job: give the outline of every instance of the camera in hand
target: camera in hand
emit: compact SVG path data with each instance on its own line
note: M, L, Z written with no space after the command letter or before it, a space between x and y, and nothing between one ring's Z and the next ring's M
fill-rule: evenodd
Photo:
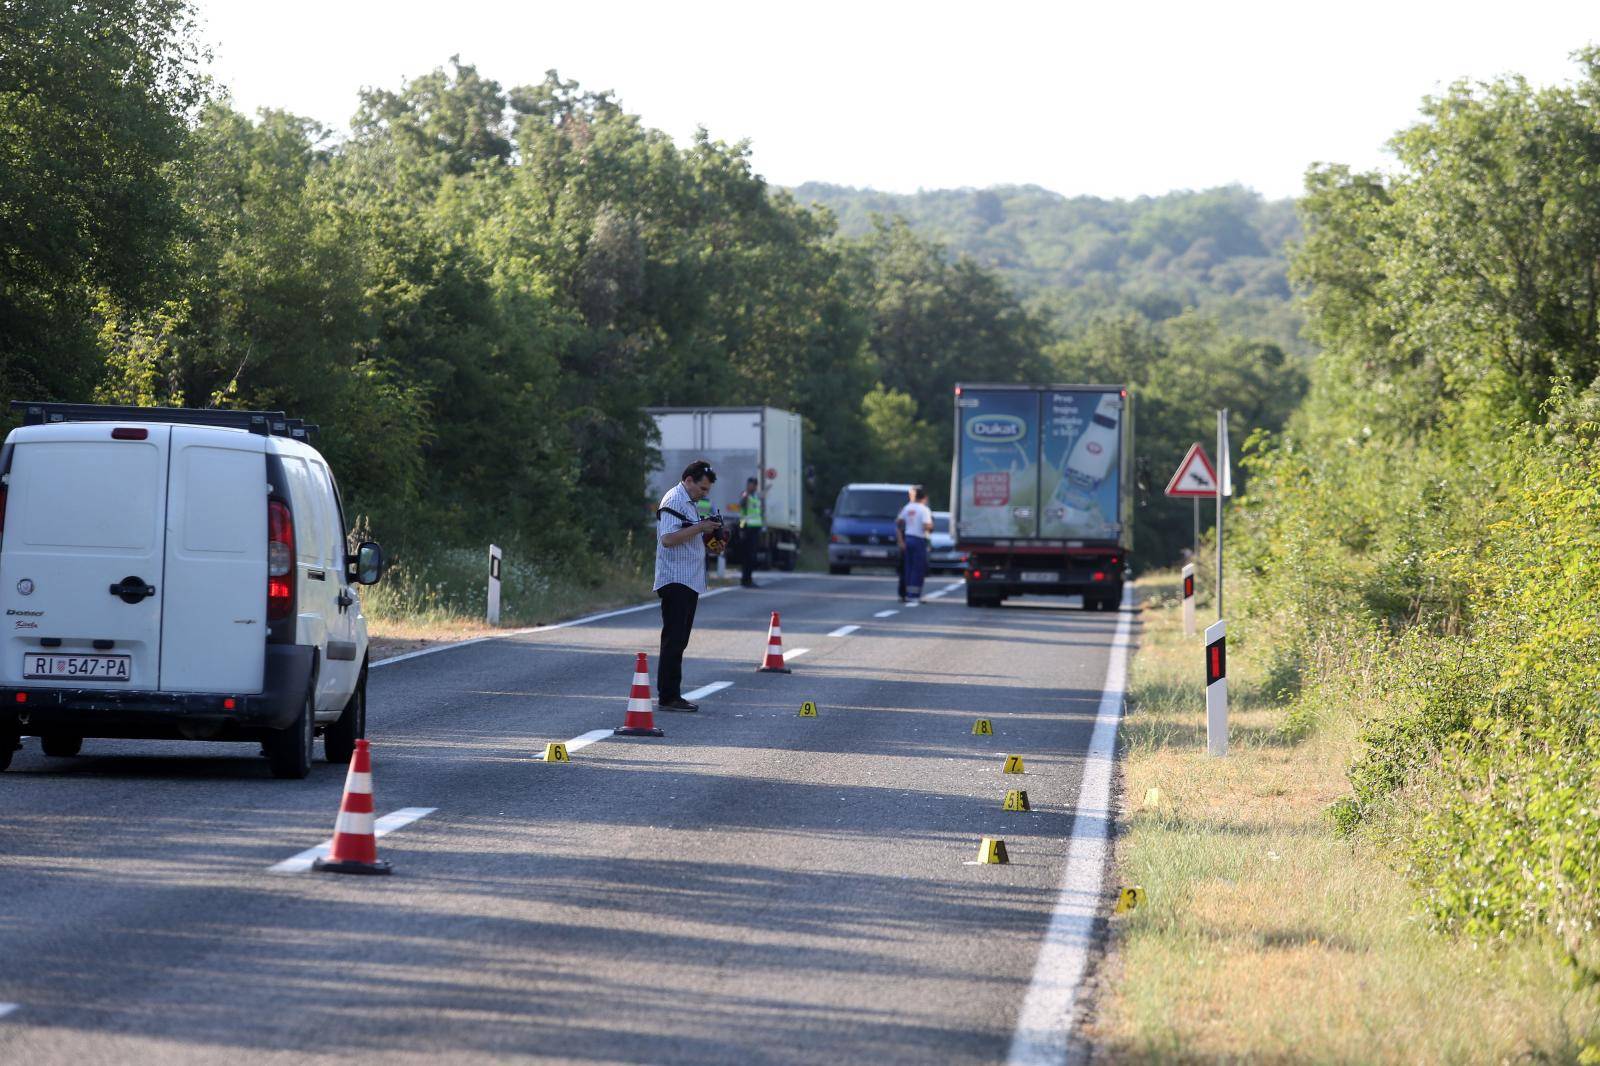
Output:
M705 517L704 521L712 523L714 528L702 534L702 538L708 552L713 556L723 554L728 545L728 535L725 528L723 517L719 514L714 513Z

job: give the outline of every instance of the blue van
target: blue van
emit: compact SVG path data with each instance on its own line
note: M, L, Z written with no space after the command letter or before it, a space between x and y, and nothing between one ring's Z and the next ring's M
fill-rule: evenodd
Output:
M841 489L831 514L831 528L828 548L829 572L833 574L848 574L853 566L879 566L896 569L900 560L894 520L909 501L910 484L878 483L851 483Z

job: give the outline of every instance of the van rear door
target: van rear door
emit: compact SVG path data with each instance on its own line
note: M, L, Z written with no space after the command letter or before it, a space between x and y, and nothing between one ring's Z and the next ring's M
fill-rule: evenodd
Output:
M162 634L161 687L164 691L250 694L263 691L266 635L268 492L264 435L180 425L172 427Z
M5 527L0 546L0 609L4 610L0 657L0 681L8 685L155 690L159 685L168 453L172 429L162 425L124 426L103 422L27 427L14 431Z

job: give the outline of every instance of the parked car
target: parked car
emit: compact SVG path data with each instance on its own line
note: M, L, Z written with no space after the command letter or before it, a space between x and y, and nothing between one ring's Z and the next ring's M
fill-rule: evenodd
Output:
M966 553L958 550L951 526L951 513L946 511L933 512L934 526L929 546L929 571L954 570L963 571L966 560Z
M25 418L0 449L0 598L7 638L0 653L0 770L8 766L20 736L38 736L47 756L75 756L86 737L259 741L277 778L304 778L310 770L315 733L322 732L328 762L346 763L366 728L367 628L356 586L380 579L383 551L370 541L348 552L341 501L327 461L309 442L316 429L278 413L164 409L14 402Z
M893 569L898 566L899 552L894 521L907 502L910 485L887 483L851 483L841 489L831 514L831 525L828 553L830 574L848 574L854 566L881 566Z

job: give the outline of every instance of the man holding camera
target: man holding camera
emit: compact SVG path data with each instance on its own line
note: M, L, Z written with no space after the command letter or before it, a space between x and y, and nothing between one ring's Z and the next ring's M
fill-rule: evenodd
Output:
M682 698L682 658L691 634L699 595L706 590L704 534L720 534L723 525L720 516L699 519L698 503L709 495L717 475L706 460L697 460L686 467L679 484L665 494L657 510L658 534L654 588L661 600L662 630L657 676L658 706L665 711L697 712L698 706Z

